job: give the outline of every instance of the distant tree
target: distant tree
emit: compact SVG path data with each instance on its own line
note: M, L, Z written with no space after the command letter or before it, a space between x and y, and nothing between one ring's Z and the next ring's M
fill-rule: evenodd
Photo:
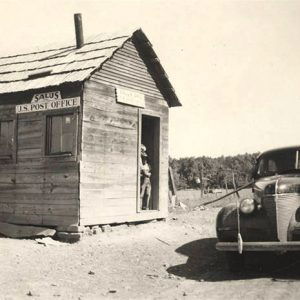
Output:
M233 188L232 173L234 173L237 186L242 186L250 181L252 170L255 164L257 153L251 154L246 153L241 155L221 157L213 158L204 156L200 157L188 157L177 159L169 158L169 165L173 170L174 180L178 189L194 188L198 186L195 178L200 177L201 170L203 167L203 176L208 179L209 186L213 188L219 188L224 187L225 179L229 188Z

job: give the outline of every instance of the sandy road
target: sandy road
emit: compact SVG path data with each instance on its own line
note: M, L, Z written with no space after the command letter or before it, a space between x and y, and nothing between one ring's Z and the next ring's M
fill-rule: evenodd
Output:
M300 257L267 255L263 257L248 256L245 272L241 274L231 274L228 270L223 256L214 249L215 241L214 220L218 209L211 208L203 211L179 212L171 214L169 222L159 222L135 226L114 228L113 232L104 233L86 237L77 244L40 245L33 240L16 240L0 238L0 299L155 299L283 299L300 299Z

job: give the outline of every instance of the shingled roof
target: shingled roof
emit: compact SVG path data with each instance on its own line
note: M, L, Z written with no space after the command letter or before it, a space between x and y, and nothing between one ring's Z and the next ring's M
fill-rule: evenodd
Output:
M158 87L170 106L179 106L181 105L170 82L153 49L151 44L141 29L132 31L109 35L110 34L102 34L88 40L83 47L78 49L74 46L64 47L57 49L53 49L31 53L0 57L0 94L4 94L34 90L47 87L54 87L66 83L76 83L85 81L97 70L101 69L102 65L113 56L114 53L123 46L125 42L131 39L135 40L138 46L138 50L141 54Z

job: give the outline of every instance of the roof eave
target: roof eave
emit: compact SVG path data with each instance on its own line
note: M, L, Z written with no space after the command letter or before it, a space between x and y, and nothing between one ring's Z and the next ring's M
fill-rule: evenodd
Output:
M138 29L133 33L132 38L133 42L137 48L146 64L152 74L155 81L162 94L166 100L169 107L175 107L182 106L181 102L180 102L170 81L168 76L160 62L153 48L151 43L146 36L142 30L143 29Z

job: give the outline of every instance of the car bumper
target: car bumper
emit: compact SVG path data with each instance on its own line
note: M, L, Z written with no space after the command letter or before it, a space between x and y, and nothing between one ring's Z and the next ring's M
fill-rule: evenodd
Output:
M242 246L242 250L245 251L300 251L300 241L291 241L289 242L243 242ZM216 245L216 249L220 251L238 251L238 243L236 242L218 242Z

